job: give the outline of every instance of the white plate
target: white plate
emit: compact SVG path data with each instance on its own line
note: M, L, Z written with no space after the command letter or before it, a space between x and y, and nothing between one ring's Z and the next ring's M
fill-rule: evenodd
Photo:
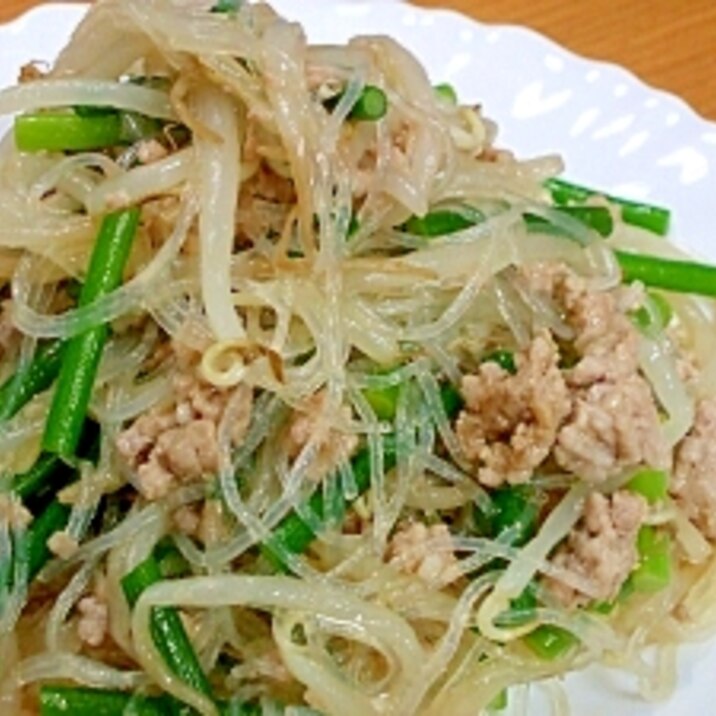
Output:
M663 203L675 211L674 239L686 249L716 261L713 208L716 197L716 125L701 118L680 99L648 87L622 68L580 58L532 31L516 27L479 24L453 12L420 9L398 2L354 2L274 0L274 6L286 16L303 21L313 42L343 42L356 33L388 33L417 53L435 80L453 82L464 100L479 102L501 127L500 142L523 156L559 152L565 157L570 178L628 196ZM620 716L685 716L715 714L712 680L716 662L716 640L706 644L684 647L679 660L679 689L666 704L646 704L637 697L634 682L600 668L569 677L566 682L574 715L597 716L610 712ZM19 66L32 59L52 60L85 10L80 5L57 4L38 7L18 20L0 28L0 87L14 82ZM538 716L538 705L528 712Z

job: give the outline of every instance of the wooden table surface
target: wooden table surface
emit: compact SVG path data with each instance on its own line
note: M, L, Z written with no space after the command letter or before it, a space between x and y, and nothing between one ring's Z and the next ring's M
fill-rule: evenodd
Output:
M593 58L607 60L626 66L650 84L680 95L705 117L716 121L716 0L415 0L418 5L452 7L485 22L524 24L538 30L580 54ZM0 22L8 20L40 2L40 0L0 0Z

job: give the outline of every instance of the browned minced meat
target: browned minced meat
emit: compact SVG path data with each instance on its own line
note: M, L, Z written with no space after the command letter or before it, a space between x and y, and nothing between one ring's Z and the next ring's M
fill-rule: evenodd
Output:
M206 546L219 542L226 536L227 524L225 518L223 501L215 499L208 499L199 505L184 505L175 510L172 516L173 522L177 529L185 535L195 537Z
M575 332L574 347L579 359L573 368L567 373L570 386L577 387L589 386L596 382L619 379L634 374L639 369L638 334L625 312L638 306L639 294L620 288L610 291L592 290L586 280L561 263L540 263L524 269L522 273L531 289L550 298Z
M77 605L79 616L77 624L77 634L81 641L93 647L97 647L101 645L107 635L109 619L109 610L106 600L97 594L92 594L82 598Z
M558 365L559 356L557 347L546 330L536 336L526 352L517 357L517 373L512 375L493 362L483 363L476 374L463 377L462 392L466 404L457 421L456 428L459 441L467 458L476 464L478 481L494 488L506 482L514 484L528 481L535 468L541 464L549 454L555 441L558 429L570 410L569 392Z
M392 538L388 546L387 561L403 572L416 575L433 587L441 588L458 579L461 575L449 530L446 524L441 523L429 526L421 522L414 522L399 529Z
M578 393L567 424L560 430L554 452L554 457L560 466L586 480L600 482L623 471L646 465L656 468L668 468L669 453L665 445L660 427L660 418L649 386L643 378L635 373L617 383L607 382L597 383Z
M564 374L572 395L572 411L558 435L554 456L559 466L588 480L597 482L641 465L663 468L669 467L670 455L663 438L657 405L650 387L639 372L639 337L626 312L639 305L640 291L620 288L609 291L592 290L586 280L561 264L541 264L526 270L523 274L532 289L547 295L563 313L568 324L575 332L574 347L578 361Z
M700 401L697 407L695 421L691 430L676 448L675 463L670 486L672 496L687 516L709 540L716 541L716 398Z
M572 531L551 560L554 565L574 575L577 581L589 583L591 593L587 595L553 578L547 578L544 583L559 602L568 607L579 606L592 600L609 601L616 597L622 585L636 565L638 554L636 546L636 537L647 511L646 501L639 495L623 489L607 496L596 492L587 497L581 521Z
M335 427L348 424L352 418L350 408L344 405L339 408L338 415L330 416L324 415L327 392L319 391L303 402L299 409L294 412L289 423L287 435L287 451L290 458L297 458L307 443L313 438L317 447L307 473L312 480L318 481L335 470L342 462L348 459L357 449L359 442L358 435Z
M218 427L229 401L237 390L241 392L242 403L231 428L232 443L237 446L244 437L251 416L252 392L247 386L240 386L232 390L216 388L202 379L198 370L198 355L175 344L173 348L178 358L177 372L173 375L173 396L170 403L152 409L138 418L116 438L116 446L119 453L136 474L138 490L149 500L158 499L167 495L176 482L189 482L217 472L219 466Z

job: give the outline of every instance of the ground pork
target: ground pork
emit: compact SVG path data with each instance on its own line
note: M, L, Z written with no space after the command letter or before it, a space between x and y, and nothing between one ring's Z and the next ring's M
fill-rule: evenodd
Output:
M392 538L388 546L387 561L403 572L416 575L433 587L441 588L461 577L457 559L454 553L452 541L447 525L442 523L428 526L421 522L414 522L401 528Z
M676 502L688 517L709 540L716 541L716 399L700 401L697 407L695 421L691 430L676 448L675 463L670 486L670 491Z
M639 495L623 489L608 496L596 492L591 494L586 501L582 518L552 559L553 564L573 575L576 581L587 582L590 586L590 595L585 594L553 578L546 579L545 584L557 600L566 607L580 606L590 601L610 601L616 597L622 585L637 563L638 555L636 544L637 534L647 512L646 501Z
M190 351L177 345L175 351L178 365L173 380L173 398L170 403L150 410L138 418L116 438L116 447L119 454L136 475L138 490L149 500L159 499L167 495L176 482L189 482L217 472L219 459L218 440L218 427L228 403L235 391L239 391L242 403L232 425L232 444L239 445L244 436L250 421L252 401L252 391L244 385L231 390L217 388L202 380L198 368L198 352Z
M537 335L527 351L517 358L517 373L512 375L492 361L481 365L477 374L465 376L462 383L462 392L466 405L457 420L456 429L463 451L469 460L477 464L477 478L482 484L495 487L507 482L514 484L527 481L535 469L548 455L556 438L560 424L569 413L570 407L569 393L558 364L559 357L557 347L548 332L544 331Z
M173 521L179 531L188 536L195 537L206 546L218 543L226 537L227 529L223 503L221 500L209 499L200 505L185 505L175 510L172 516Z
M639 372L639 334L626 313L639 307L645 298L641 286L619 288L609 291L592 290L587 281L562 264L539 264L523 271L522 275L530 289L553 301L574 333L575 364L564 374L572 396L572 411L559 433L554 453L555 459L562 468L596 482L644 464L657 468L668 468L670 456L663 437L657 405L652 390Z
M342 462L348 459L357 449L359 440L357 435L335 427L349 424L352 416L350 408L344 405L339 408L337 415L326 415L324 408L327 395L325 391L320 391L303 402L299 410L295 411L290 420L287 433L287 452L290 458L296 459L310 439L314 438L316 449L307 472L310 479L318 481L335 470Z
M79 619L77 625L77 633L81 641L89 646L96 647L100 646L104 640L108 630L109 612L107 602L95 594L83 598L78 602L77 607L79 614Z
M643 298L643 290L630 288L601 291L591 289L586 280L561 263L542 263L524 269L522 275L530 288L554 302L575 334L574 345L578 360L567 375L570 386L585 387L600 381L617 381L638 371L638 333L625 312L637 308Z
M169 151L162 143L155 139L147 139L139 142L136 146L136 155L138 162L144 165L153 163L165 158L169 155Z
M669 467L669 452L664 442L660 426L660 417L649 386L637 373L616 383L608 382L596 383L588 388L578 392L568 422L559 432L554 452L555 459L562 468L592 482L600 482L613 475L644 465L662 469Z

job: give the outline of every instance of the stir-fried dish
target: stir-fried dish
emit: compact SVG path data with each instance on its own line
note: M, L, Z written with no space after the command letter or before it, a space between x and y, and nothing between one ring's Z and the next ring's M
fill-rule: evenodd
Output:
M545 683L556 713L566 713L564 695L554 678L598 660L634 674L645 697L665 696L673 685L675 645L707 633L716 618L716 382L715 269L684 259L666 239L669 211L610 197L563 181L559 157L519 160L495 142L496 126L447 85L433 85L417 60L387 36L359 37L342 46L309 45L300 26L278 17L268 5L223 0L215 5L180 0L98 0L52 67L24 66L18 86L0 92L0 113L14 115L14 126L0 147L0 713L73 715L242 714L353 716L471 716L503 710L524 684Z

